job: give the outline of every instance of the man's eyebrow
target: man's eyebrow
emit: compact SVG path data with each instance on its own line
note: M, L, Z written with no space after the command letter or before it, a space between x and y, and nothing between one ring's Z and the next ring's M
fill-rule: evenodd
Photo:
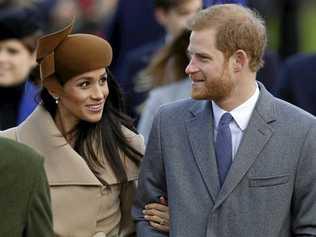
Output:
M194 54L200 57L208 58L212 58L212 56L206 53L200 52L193 52L188 49L187 48L186 53L187 55L191 57L192 55L193 54Z

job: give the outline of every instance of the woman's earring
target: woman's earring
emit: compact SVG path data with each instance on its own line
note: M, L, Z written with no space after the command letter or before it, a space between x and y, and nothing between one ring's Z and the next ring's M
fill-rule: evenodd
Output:
M59 97L57 96L52 97L55 99L55 103L58 104L59 102Z

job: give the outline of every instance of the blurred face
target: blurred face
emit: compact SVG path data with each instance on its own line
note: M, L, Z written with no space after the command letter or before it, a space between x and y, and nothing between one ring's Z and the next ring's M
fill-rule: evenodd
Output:
M0 86L11 86L22 82L27 79L28 74L29 74L31 69L35 66L35 57L20 41L12 39L13 40L6 40L0 41Z
M213 100L216 102L220 102L228 98L231 94L234 87L234 83L231 72L229 60L226 60L223 53L216 48L215 43L215 37L216 33L215 30L206 29L208 30L193 31L191 35L188 49L188 53L191 59L189 64L186 69L186 72L192 80L192 98L200 100L204 99Z
M173 36L173 37L180 33L183 29L185 29L187 21L193 16L194 16L196 12L202 8L202 1L200 0L191 0L189 1L184 1L183 3L176 7L171 9L164 13L165 22L164 24L169 34Z
M59 99L57 114L63 122L64 126L70 128L74 127L80 120L83 120L91 123L95 123L100 121L104 107L105 102L107 97L109 93L106 70L102 68L82 74L72 78L66 82L63 88L63 92Z

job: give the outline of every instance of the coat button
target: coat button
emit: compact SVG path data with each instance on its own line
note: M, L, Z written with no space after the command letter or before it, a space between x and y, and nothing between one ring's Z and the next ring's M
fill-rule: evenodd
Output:
M91 237L106 237L106 234L103 232L97 232Z
M101 187L101 194L104 195L108 194L110 191L110 187L108 186L105 186Z

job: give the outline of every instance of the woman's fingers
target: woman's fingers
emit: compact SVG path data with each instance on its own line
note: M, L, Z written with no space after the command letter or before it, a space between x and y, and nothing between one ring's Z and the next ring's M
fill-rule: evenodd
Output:
M151 221L157 223L161 225L167 225L169 223L168 220L165 219L159 216L155 215L145 215L144 218L149 221Z
M149 221L149 224L156 229L163 232L169 232L169 225L161 225L155 222Z
M146 205L144 210L143 211L144 216L145 220L149 221L150 225L156 229L160 231L167 232L169 232L169 211L167 199L162 196L159 200L159 203L151 203Z
M145 210L155 209L161 211L165 212L169 210L168 207L168 206L162 204L156 203L151 203L146 205L145 206Z
M156 216L163 219L168 220L169 220L169 212L167 208L165 211L161 211L156 209L145 209L144 211L143 209L143 214L145 215Z

